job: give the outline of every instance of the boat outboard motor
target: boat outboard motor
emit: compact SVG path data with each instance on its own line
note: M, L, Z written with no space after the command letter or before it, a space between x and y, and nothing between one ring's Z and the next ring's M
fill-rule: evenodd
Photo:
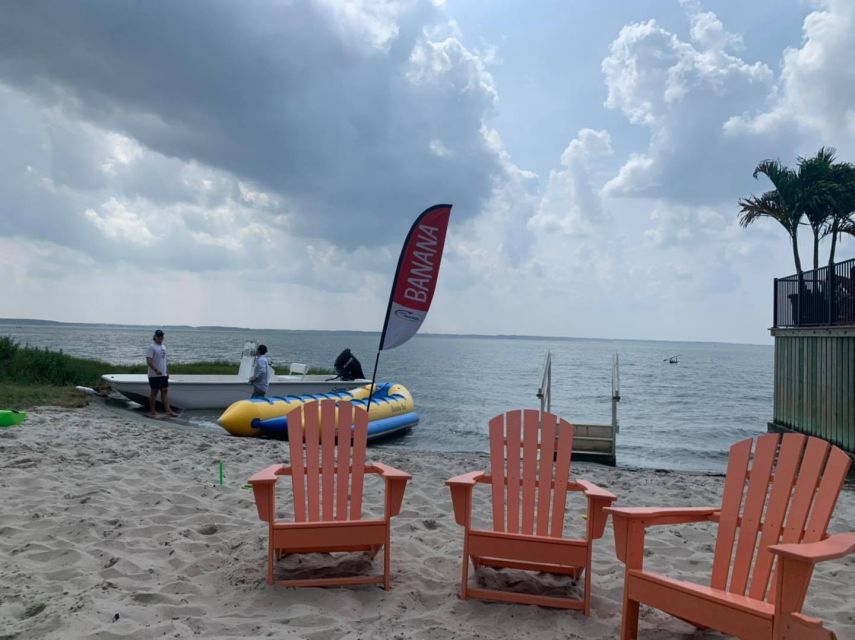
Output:
M338 377L345 381L357 379L364 379L364 374L359 361L351 352L349 348L341 352L334 362L334 367Z

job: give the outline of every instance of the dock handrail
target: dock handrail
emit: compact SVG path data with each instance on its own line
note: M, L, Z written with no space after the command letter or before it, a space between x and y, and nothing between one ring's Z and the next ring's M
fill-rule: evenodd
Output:
M548 351L545 359L542 376L542 381L537 393L537 396L540 401L540 409L541 415L544 411L551 412L551 352Z
M619 430L619 425L617 415L617 404L620 399L620 385L619 358L616 352L613 357L612 368L612 419L611 424L583 424L574 422L575 429L574 433L572 455L574 460L589 460L614 466L616 462L616 435ZM544 362L542 371L541 384L537 392L537 396L540 401L540 413L542 418L544 412L551 412L551 398L552 366L551 352L547 352Z
M552 367L551 356L551 352L548 351L544 363L541 384L537 392L537 397L540 401L540 412L551 412L551 371ZM620 431L619 421L617 415L617 403L621 400L620 383L619 354L616 352L613 356L611 385L612 391L611 401L612 409L612 425L616 433Z
M621 400L620 387L619 354L616 352L613 357L612 378L612 425L616 434L620 429L617 414L617 403Z

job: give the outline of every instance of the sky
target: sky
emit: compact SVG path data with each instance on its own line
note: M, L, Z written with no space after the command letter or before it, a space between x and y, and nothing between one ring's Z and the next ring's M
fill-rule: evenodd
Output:
M0 34L0 317L153 325L220 325L256 328L380 331L402 242L416 216L434 203L454 204L437 291L422 332L769 343L773 279L795 272L785 230L770 220L739 228L737 200L772 188L751 175L758 162L771 157L790 165L828 144L846 161L855 162L855 7L851 0L784 1L618 0L266 0L148 3L11 1L1 5ZM855 258L855 239L838 246L837 259ZM809 233L802 231L802 262L811 262Z

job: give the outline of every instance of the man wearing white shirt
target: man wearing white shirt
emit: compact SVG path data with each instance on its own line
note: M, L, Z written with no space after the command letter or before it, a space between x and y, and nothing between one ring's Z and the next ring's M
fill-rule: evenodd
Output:
M166 349L163 344L164 338L164 332L159 329L155 331L152 344L148 348L146 359L148 366L148 375L150 387L149 406L151 418L159 418L156 409L156 399L159 392L162 403L168 415L173 416L179 415L170 406L168 398L168 378Z

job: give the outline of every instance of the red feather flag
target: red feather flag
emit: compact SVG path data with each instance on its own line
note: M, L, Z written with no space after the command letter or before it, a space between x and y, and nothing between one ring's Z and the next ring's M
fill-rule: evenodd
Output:
M429 207L416 219L409 232L400 256L390 297L379 347L380 351L394 348L404 343L417 333L428 312L436 287L452 205L442 204Z

